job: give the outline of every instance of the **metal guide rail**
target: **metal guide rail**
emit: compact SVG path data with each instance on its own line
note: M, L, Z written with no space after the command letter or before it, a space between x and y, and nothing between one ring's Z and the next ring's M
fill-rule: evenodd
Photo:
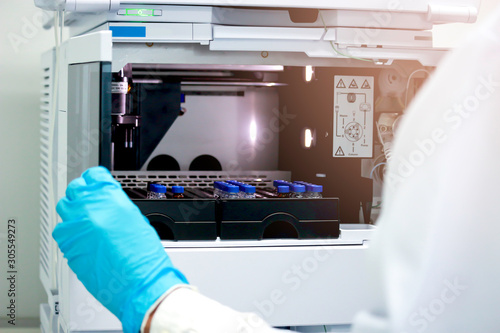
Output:
M277 179L290 180L292 174L287 171L113 171L112 173L115 179L120 182L124 189L131 188L141 188L146 189L148 182L155 181L168 187L177 185L192 188L212 187L214 181L220 180L237 179L244 181L249 184L259 188L272 187L273 180Z

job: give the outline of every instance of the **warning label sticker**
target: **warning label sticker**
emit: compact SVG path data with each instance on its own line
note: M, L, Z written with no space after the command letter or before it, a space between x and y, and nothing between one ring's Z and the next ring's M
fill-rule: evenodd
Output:
M372 158L373 154L373 134L374 114L373 110L374 94L374 77L364 76L334 76L334 87L333 144L333 156L339 158ZM347 88L344 82L350 82Z
M349 87L351 89L357 89L358 87L358 86L355 80L353 79L350 84Z

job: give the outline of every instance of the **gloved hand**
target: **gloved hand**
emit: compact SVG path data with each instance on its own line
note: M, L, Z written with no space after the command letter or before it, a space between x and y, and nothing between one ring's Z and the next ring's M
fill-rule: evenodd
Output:
M175 285L188 283L184 275L173 266L161 243L157 234L135 204L133 204L119 184L104 167L95 167L84 172L81 178L74 179L68 186L65 197L60 200L56 209L63 221L53 230L53 236L68 261L69 266L92 295L121 320L125 333L138 333L144 316L149 308L162 294Z

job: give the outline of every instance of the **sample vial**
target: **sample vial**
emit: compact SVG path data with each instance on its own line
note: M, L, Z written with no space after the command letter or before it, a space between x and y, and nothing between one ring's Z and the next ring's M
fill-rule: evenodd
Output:
M230 183L220 181L216 181L215 183L214 181L214 195L216 198L225 199L235 199L239 197L239 187L234 185L228 184Z
M287 186L289 187L293 184L289 182L284 180L275 180L273 181L273 185L276 189L276 193L277 191L278 186Z
M238 199L239 197L239 187L227 183L223 183L222 189L223 193L221 197L221 198L226 199Z
M290 187L291 191L290 198L304 198L305 193L306 189L306 186L299 184L292 184Z
M255 198L256 189L255 186L250 185L240 182L233 180L228 180L227 183L231 184L239 187L239 196L240 198L249 199Z
M217 198L221 197L222 193L222 188L221 190L222 184L224 182L219 181L215 181L213 187L214 185L214 197Z
M240 190L242 189L241 194L242 192L242 197L246 199L254 199L256 196L256 190L255 186L244 184L243 186L242 184L243 190L240 186Z
M148 199L166 199L166 190L167 190L166 186L158 184L151 184L150 186L150 190L148 193Z
M172 186L172 191L174 200L175 199L181 199L185 197L184 194L184 187L182 186Z
M323 186L319 185L317 185L301 181L295 181L294 184L298 184L303 185L306 187L306 192L304 196L306 198L322 198Z
M311 184L306 186L307 192L307 197L310 198L314 199L317 198L322 198L322 195L323 187L324 186Z
M280 198L289 198L289 196L290 188L287 186L278 186L277 189L278 193L277 197Z
M147 183L147 185L146 192L147 190L146 198L149 199L152 194L151 191L152 193L151 186L153 184L158 184L158 183L154 181L151 181Z

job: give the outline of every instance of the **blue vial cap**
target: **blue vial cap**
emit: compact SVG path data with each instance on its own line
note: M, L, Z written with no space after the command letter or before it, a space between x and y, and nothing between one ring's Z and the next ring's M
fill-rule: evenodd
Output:
M306 186L308 185L312 185L312 184L302 181L295 181L292 183Z
M240 191L245 193L248 194L252 194L256 192L255 186L250 185L240 182L233 180L228 180L227 183L237 186L238 186Z
M226 187L225 191L229 193L238 193L239 191L239 187L237 186L228 184Z
M278 186L277 189L278 189L278 193L289 193L289 187L287 186Z
M220 181L215 181L214 184L214 188L216 189L220 189L223 187L220 185L224 183Z
M313 192L319 192L319 193L323 192L323 186L319 185L312 185L312 184L308 186L308 191Z
M239 187L225 182L220 182L220 189L226 192L231 193L238 193L239 191Z
M237 194L239 192L239 188L236 186L230 186L227 192L229 193L233 193Z
M154 184L158 184L155 182L148 182L147 185L147 191L152 191L152 187L150 187Z
M241 189L243 193L250 194L256 193L256 189L255 186L244 184L240 187L240 191Z
M184 187L182 186L172 186L172 193L176 194L180 194L184 193Z
M290 185L291 187L292 183L282 180L275 180L273 183L274 187L285 186L289 187Z
M298 193L302 193L306 191L306 187L304 185L298 184L295 184L291 185L291 191L294 192Z
M181 93L181 103L185 103L186 100L185 95L184 93Z
M157 184L151 184L150 188L152 192L159 193L166 193L167 187L163 185Z

